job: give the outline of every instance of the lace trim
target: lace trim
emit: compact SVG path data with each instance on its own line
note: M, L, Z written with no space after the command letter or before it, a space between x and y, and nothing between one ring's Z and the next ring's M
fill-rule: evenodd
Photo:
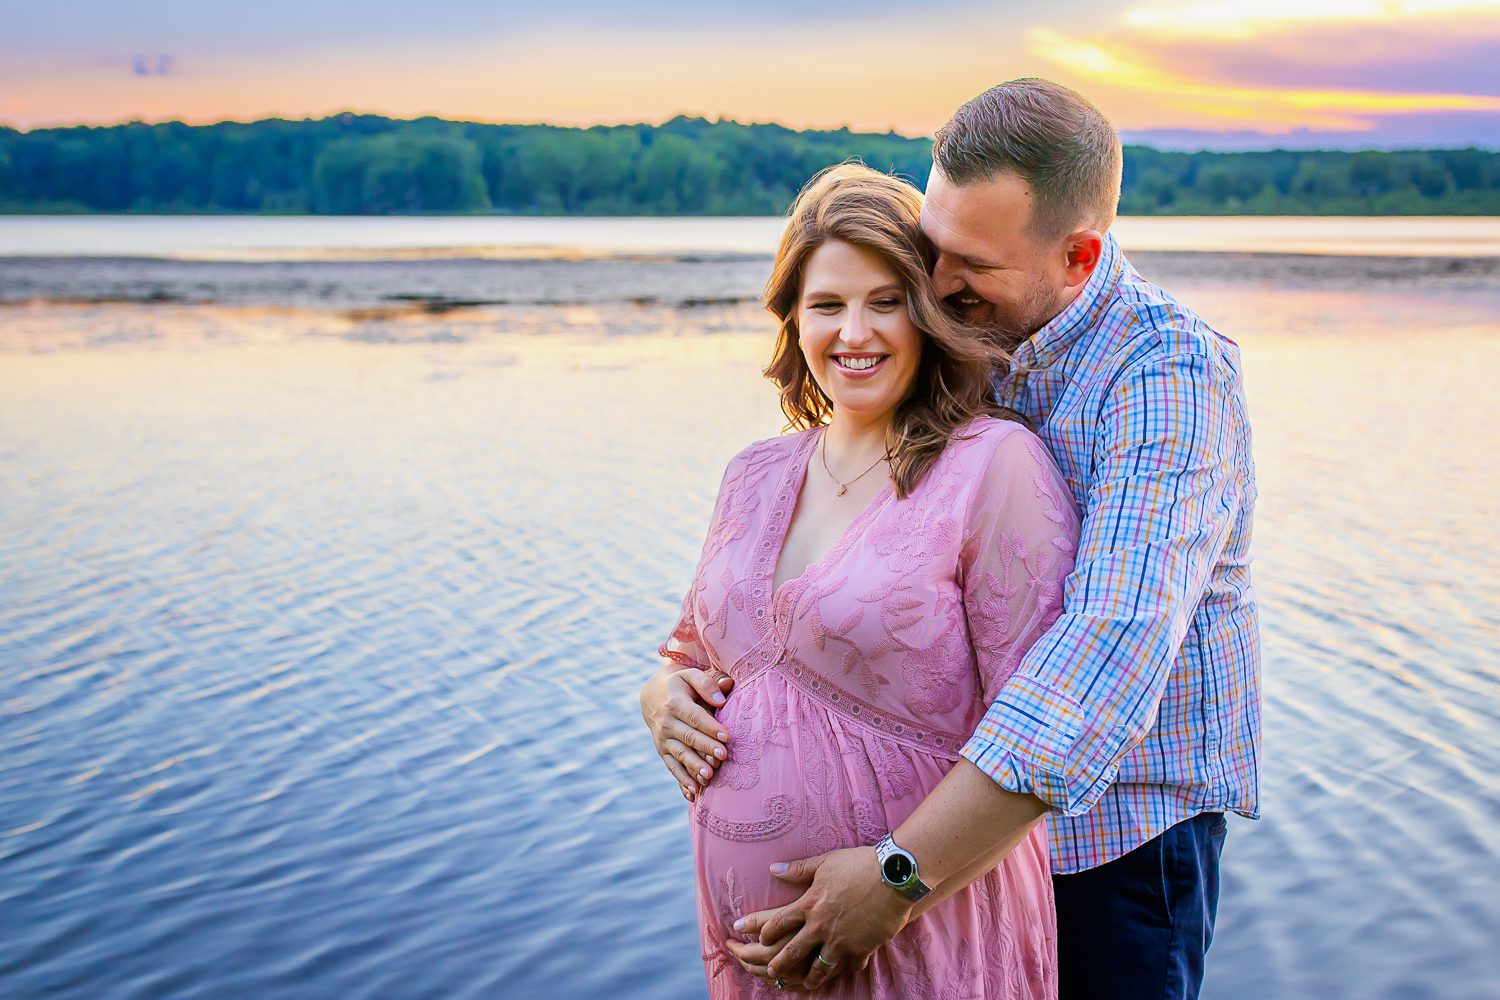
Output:
M797 802L790 796L782 794L770 797L766 802L768 814L766 819L751 821L731 821L714 814L700 801L695 812L696 821L710 832L724 839L742 842L760 842L774 839L790 831L799 819L800 813Z
M710 668L696 661L686 654L669 648L664 642L658 649L658 654L683 666L706 670Z
M964 737L923 726L904 717L892 714L834 685L796 660L778 665L779 672L804 693L837 714L884 736L914 748L945 759L956 760L965 741Z

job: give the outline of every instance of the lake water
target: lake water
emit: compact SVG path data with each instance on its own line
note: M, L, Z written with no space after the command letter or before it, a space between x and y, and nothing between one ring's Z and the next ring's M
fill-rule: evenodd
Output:
M671 253L762 254L773 251L784 222L777 218L292 217L198 216L170 217L108 216L0 216L0 256L164 257L207 260L281 260L416 257L563 258ZM1225 252L1419 256L1500 256L1500 223L1490 217L1124 217L1113 228L1127 252Z
M635 697L692 569L722 464L746 442L780 430L773 390L759 376L772 331L752 300L765 275L764 246L705 220L671 220L637 233L620 221L614 250L579 238L579 220L520 220L537 235L523 246L476 235L487 254L421 253L455 245L449 220L77 220L113 229L92 255L59 220L0 220L0 637L0 996L701 998L685 803L650 749ZM1500 464L1493 459L1500 419L1500 263L1491 254L1384 257L1175 253L1143 245L1135 260L1243 346L1261 484L1255 574L1264 612L1266 719L1263 821L1231 821L1206 997L1495 998L1500 980ZM1199 220L1199 249L1220 249L1238 221ZM1432 246L1462 243L1473 219L1433 229ZM14 232L40 224L55 254ZM764 239L775 220L747 220Z

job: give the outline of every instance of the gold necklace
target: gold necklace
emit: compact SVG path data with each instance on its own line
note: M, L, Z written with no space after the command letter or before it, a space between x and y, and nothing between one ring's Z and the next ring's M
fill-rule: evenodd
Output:
M839 486L836 492L836 496L842 496L846 494L849 486L865 476L883 461L887 461L890 457L888 450L883 454L870 466L857 476L847 482L840 481L830 470L826 461L826 428L820 435L820 458L825 471Z

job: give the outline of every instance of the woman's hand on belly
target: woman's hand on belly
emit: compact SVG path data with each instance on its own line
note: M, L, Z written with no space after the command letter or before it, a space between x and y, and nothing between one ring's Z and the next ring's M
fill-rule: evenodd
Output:
M708 709L720 707L734 681L721 671L686 667L667 661L643 686L640 697L642 716L651 732L656 751L680 786L685 798L692 802L701 786L706 786L713 777L714 768L727 759L727 734Z

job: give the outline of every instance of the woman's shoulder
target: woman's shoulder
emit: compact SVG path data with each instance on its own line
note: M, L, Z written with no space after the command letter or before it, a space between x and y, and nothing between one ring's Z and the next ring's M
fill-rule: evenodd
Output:
M816 429L811 429L757 440L744 447L730 459L725 468L724 479L726 483L742 478L744 474L778 465L792 456L801 446L806 437L814 433Z
M816 428L795 432L787 433L754 441L739 451L730 462L731 465L746 463L773 457L787 457L794 453L808 436L816 433Z
M1015 461L1034 460L1053 464L1041 438L1025 424L1018 420L1001 418L989 415L978 415L957 429L949 448L964 465L974 465L981 469L1001 460Z
M1052 523L1063 527L1075 523L1070 490L1057 463L1041 437L1022 422L984 416L971 421L967 427L970 461L964 462L962 474L974 484L965 513L966 523L977 516L980 511L1013 510L1016 502L1024 497L1024 504Z

